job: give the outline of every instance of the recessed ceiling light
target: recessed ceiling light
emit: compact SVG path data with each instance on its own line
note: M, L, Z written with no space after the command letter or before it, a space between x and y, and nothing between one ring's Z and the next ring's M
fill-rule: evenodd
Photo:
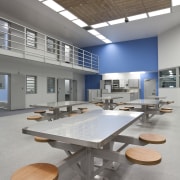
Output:
M180 5L180 0L172 0L172 6L176 6Z
M142 19L147 18L147 14L145 13L141 14L140 14L128 17L128 20L131 21Z
M37 0L41 2L45 0Z
M108 23L104 22L102 23L91 25L91 27L97 29L95 28L99 28L103 27L108 26Z
M113 42L108 39L104 39L101 41L104 41L106 43L111 43Z
M125 18L120 18L122 19L111 20L113 21L108 21L109 24L112 25L123 23L125 22Z
M77 19L73 21L74 23L81 27L85 27L88 26L85 22L79 19Z
M102 40L104 39L108 39L106 37L100 34L96 36L98 38Z
M52 0L48 0L41 2L50 8L57 12L64 10L64 8L54 1Z
M95 36L99 35L101 34L97 31L93 29L92 30L88 30L88 32Z
M149 17L151 17L165 14L170 13L170 8L165 8L167 9L156 10L158 11L153 11L148 13Z
M72 21L73 20L78 19L75 15L70 12L66 10L65 11L61 11L60 14L68 19Z

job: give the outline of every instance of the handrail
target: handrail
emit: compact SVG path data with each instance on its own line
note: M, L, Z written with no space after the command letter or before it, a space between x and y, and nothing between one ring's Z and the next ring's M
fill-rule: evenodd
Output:
M20 56L25 59L30 59L40 61L46 63L50 63L54 64L54 61L57 61L56 65L64 66L68 67L72 68L76 68L80 67L85 71L91 71L97 73L99 72L99 57L95 54L93 54L83 49L77 47L70 44L57 39L51 36L47 35L25 26L16 23L1 17L0 16L0 20L10 24L4 29L3 23L0 23L0 50L3 49L7 51L7 56L9 51L13 52L15 57L18 52ZM35 32L35 36L27 39L28 35L27 33L27 29L33 32ZM47 41L49 37L53 41L47 42ZM68 64L61 64L63 63L68 63ZM5 53L3 50L3 54Z

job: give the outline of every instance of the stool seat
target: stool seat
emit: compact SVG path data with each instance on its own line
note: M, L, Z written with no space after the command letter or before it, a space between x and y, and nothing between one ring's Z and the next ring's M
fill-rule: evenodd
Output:
M172 108L166 107L162 107L161 110L174 110Z
M51 140L46 138L36 136L35 138L34 136L34 140L38 142L49 142Z
M28 115L27 120L41 120L42 116L40 115L31 115L33 116L29 116Z
M146 148L138 147L132 147L134 148L130 148L126 150L125 154L128 160L134 163L144 165L153 165L157 164L161 162L161 154L158 152L157 152L154 150Z
M144 134L140 134L139 139L146 142L153 144L161 144L166 142L166 138L163 136L158 134L146 133L142 133Z
M78 108L81 112L82 113L87 112L88 108Z
M34 163L36 164L31 164L23 167L19 169L15 172L13 174L11 177L11 180L57 180L58 176L58 168L55 166L51 164L45 163Z
M124 108L134 109L134 106L127 106Z
M69 115L70 117L78 115L79 114L75 112L71 112Z
M131 108L124 107L123 107L118 110L129 111L130 109Z
M45 110L37 110L33 112L36 113L41 113L39 114L44 113L47 111Z
M165 109L160 109L160 112L163 113L171 113L172 111L173 110Z

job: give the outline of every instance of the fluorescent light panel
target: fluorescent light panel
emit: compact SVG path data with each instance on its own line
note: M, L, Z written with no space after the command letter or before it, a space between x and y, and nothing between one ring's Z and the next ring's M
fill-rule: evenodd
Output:
M112 25L123 23L125 22L125 18L120 18L122 19L111 20L113 21L108 21L109 24Z
M140 14L128 17L128 20L131 21L142 19L147 18L147 14L145 13L141 14Z
M176 6L180 5L180 0L172 0L172 6Z
M101 40L104 41L106 43L111 43L113 42L108 39L103 39L105 40Z
M107 38L106 37L100 34L96 36L98 38L102 40Z
M78 19L75 15L70 12L66 10L65 11L61 11L60 14L68 19L72 21L73 20Z
M41 2L53 10L57 12L64 10L65 9L54 1L52 0L48 0Z
M167 9L156 10L158 11L153 11L148 13L149 17L151 17L161 15L170 13L170 8L165 8Z
M99 28L103 27L108 26L108 23L104 22L102 23L91 25L91 27L97 29L95 28Z
M88 32L95 36L96 36L101 34L97 31L93 29L89 30L88 31Z
M85 27L88 26L85 22L79 19L75 19L77 20L71 21L74 22L76 24L81 27Z

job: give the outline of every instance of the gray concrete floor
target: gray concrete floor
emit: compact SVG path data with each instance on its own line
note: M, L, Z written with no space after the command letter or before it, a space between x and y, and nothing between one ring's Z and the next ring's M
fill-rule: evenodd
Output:
M152 145L148 144L147 147L152 148L160 152L162 156L162 160L160 164L151 166L147 166L128 163L129 162L124 162L120 164L117 170L105 170L101 175L105 176L104 180L172 180L180 180L179 166L180 168L180 155L179 151L180 147L180 118L180 108L176 107L173 107L173 112L161 115L157 115L152 118L150 124L142 126L138 126L137 122L124 131L122 134L129 135L134 137L138 137L140 133L145 132L149 132L162 134L167 138L167 142L164 144L156 145ZM22 128L38 122L31 121L27 121L26 118L28 115L32 115L32 111L18 114L0 117L0 180L9 180L13 172L19 168L23 166L31 163L40 162L46 162L51 163L58 166L61 160L65 158L66 154L61 150L52 148L46 143L39 143L35 142L32 136L28 135L22 134ZM70 166L65 172L60 172L59 180L80 180L79 174L75 173ZM97 108L91 104L88 109ZM124 150L120 153L124 155ZM115 108L118 109L119 107Z

